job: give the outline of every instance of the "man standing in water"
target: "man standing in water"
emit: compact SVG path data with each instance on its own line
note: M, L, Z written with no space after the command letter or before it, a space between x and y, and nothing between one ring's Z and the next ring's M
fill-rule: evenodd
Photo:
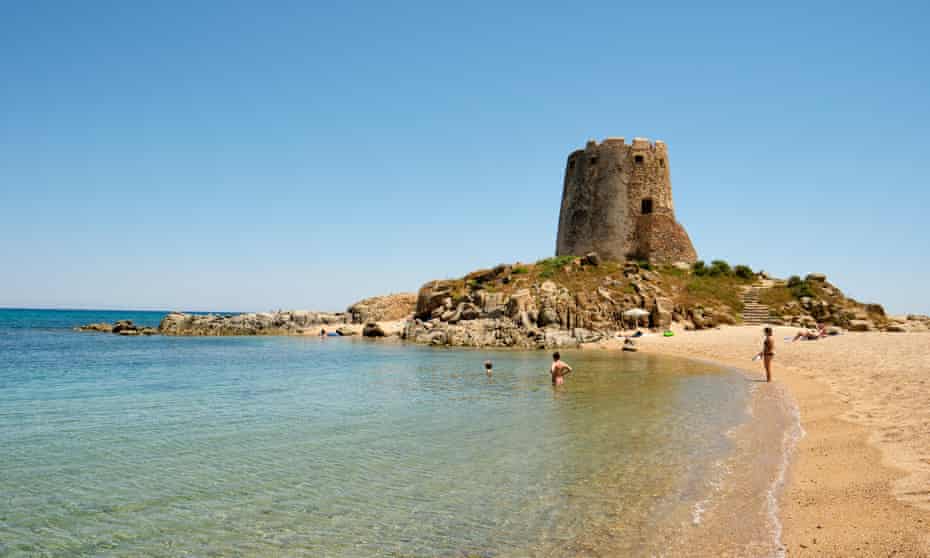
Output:
M572 372L572 368L560 359L560 353L556 351L553 355L553 363L551 366L550 371L553 385L560 385L564 384L564 376Z
M762 356L764 366L766 375L766 382L771 382L771 365L775 354L774 349L774 343L773 330L770 326L764 328L765 337L761 354Z

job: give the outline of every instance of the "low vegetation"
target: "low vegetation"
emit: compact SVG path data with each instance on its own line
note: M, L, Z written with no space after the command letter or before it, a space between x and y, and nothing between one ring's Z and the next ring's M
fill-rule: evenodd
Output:
M537 261L535 265L540 277L547 278L554 276L561 268L572 263L576 257L572 256L558 256Z

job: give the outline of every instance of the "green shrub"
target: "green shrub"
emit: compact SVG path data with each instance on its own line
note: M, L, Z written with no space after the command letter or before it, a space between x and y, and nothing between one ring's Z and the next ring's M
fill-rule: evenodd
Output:
M692 266L692 272L697 276L703 276L707 274L708 270L703 260L697 260Z
M536 266L540 273L540 277L545 278L550 278L563 267L575 260L575 256L559 256L540 260L536 262Z
M710 276L727 276L731 275L732 271L730 265L726 261L722 260L715 260L711 262L711 266L709 272Z
M636 262L640 269L650 270L653 268L652 267L649 261L645 260L640 260Z
M520 275L529 273L529 268L528 268L524 266L517 266L512 269L512 275Z
M748 266L739 264L741 265L736 265L733 269L734 275L742 279L751 279L754 277L754 273L752 269Z
M567 256L559 256L538 260L536 263L537 266L550 267L561 267L570 263L577 257L569 255Z
M788 278L787 282L787 286L790 288L796 287L802 283L802 281L800 277L796 275L793 275Z
M661 267L661 274L669 276L679 278L683 278L688 275L688 271L679 268L671 265L666 265Z
M794 297L799 299L803 297L807 297L816 298L816 293L812 289L810 283L806 281L801 281L793 286L789 287Z

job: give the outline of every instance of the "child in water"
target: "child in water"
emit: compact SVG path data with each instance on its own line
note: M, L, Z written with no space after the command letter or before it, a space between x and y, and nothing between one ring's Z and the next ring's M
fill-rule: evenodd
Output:
M551 365L550 372L552 379L552 385L560 385L564 384L564 376L572 372L572 368L560 359L560 353L556 351L553 355L553 364Z
M492 373L493 364L490 360L486 360L484 363L485 370L487 375L491 377Z

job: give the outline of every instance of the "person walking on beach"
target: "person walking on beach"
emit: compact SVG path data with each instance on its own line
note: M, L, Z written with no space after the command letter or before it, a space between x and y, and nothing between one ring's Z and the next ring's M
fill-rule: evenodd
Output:
M766 382L771 382L771 365L775 354L774 349L774 343L773 330L770 326L764 328L765 337L761 353L762 358L766 375Z
M559 351L558 352L553 353L553 364L551 365L550 372L552 379L552 385L560 385L564 384L564 376L573 371L571 367L561 360Z

